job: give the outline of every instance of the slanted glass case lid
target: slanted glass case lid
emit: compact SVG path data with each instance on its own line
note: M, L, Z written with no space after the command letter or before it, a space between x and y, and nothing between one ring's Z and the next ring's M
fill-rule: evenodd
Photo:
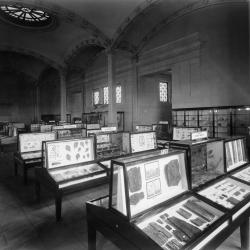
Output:
M130 219L143 212L171 198L188 190L185 159L185 153L180 151L172 153L153 157L148 157L144 159L133 157L132 161L125 163L125 157L120 163L119 160L112 161L111 178L112 176L111 201L111 207L118 211Z
M45 152L46 166L49 170L50 169L66 166L70 165L79 164L89 161L93 161L95 159L94 142L94 138L89 137L91 138L74 139L59 141L54 141L46 142L45 145Z
M234 177L244 181L248 183L250 183L250 165L247 165L247 167L243 169L232 175Z
M131 133L130 135L131 149L131 153L139 152L148 150L152 150L157 148L156 133L157 132L154 131L150 132L145 132Z
M245 149L244 139L235 139L237 140L233 140L225 142L226 163L227 172L228 171L235 169L240 166L246 163L247 163L247 159Z
M209 227L221 218L225 214L208 204L196 198L197 197L190 196L175 204L167 206L156 211L150 215L135 222L136 226L140 228L141 230L161 247L164 249L184 249L189 245L202 234ZM201 240L198 244L203 245L210 240L212 236L208 235ZM224 228L228 225L227 222L223 222L220 227L220 230ZM219 233L220 231L216 232Z
M226 178L206 188L199 192L199 194L222 206L228 209L232 209L233 208L242 201L250 195L250 187L240 182L230 178Z
M22 153L32 152L37 151L41 151L42 149L42 142L45 141L55 140L56 138L56 133L54 132L45 132L43 133L25 133L19 134L18 139L19 137L19 152Z

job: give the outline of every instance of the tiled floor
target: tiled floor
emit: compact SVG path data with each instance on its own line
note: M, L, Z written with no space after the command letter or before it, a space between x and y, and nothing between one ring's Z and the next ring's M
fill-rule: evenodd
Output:
M61 222L56 222L54 214L54 201L52 196L43 189L40 203L35 202L34 187L34 182L31 178L30 184L26 186L23 185L21 176L13 177L13 157L12 153L5 153L0 155L0 249L3 250L60 250L72 250L87 249L87 238L86 215L85 202L108 193L108 185L101 186L88 190L76 193L65 197L62 208L62 214L63 218ZM240 249L239 234L239 229L218 249L223 250ZM118 248L98 234L97 248L104 250L115 250Z

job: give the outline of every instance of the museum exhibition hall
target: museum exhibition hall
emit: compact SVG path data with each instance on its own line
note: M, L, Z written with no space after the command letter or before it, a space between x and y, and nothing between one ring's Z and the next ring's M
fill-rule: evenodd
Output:
M0 250L136 250L185 250L250 250L249 218L250 214L250 140L250 0L0 0Z

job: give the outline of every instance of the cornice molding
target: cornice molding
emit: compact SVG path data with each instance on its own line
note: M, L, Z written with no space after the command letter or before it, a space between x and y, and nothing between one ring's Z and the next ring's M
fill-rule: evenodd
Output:
M140 54L142 50L149 41L150 40L165 26L173 22L179 18L189 14L195 11L215 5L238 4L246 3L249 1L245 0L198 0L194 3L190 4L188 4L183 8L175 12L174 13L155 25L144 37L138 45L137 48L137 53Z

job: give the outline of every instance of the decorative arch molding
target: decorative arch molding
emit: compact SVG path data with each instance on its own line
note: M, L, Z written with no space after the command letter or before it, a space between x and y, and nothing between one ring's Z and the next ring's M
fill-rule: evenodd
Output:
M154 5L161 1L159 0L145 0L145 1L137 6L132 12L122 23L118 28L115 33L112 40L111 47L115 48L122 39L123 35L131 24L137 20L135 19ZM134 49L133 45L132 45L127 42L127 46L129 51L133 52L134 50ZM125 47L124 48L125 50Z
M31 0L33 1L27 0L11 0L7 1L1 0L0 4L8 4L15 3L26 4L29 6L34 6L39 8L39 7L47 11L51 14L63 19L64 20L69 23L73 23L79 27L83 29L88 31L93 37L100 39L103 43L109 45L110 41L106 35L102 32L94 25L92 24L82 17L69 10L64 8L57 4L56 4L49 0Z
M35 51L24 48L20 48L14 47L7 45L0 45L0 51L7 51L14 52L26 55L28 55L40 60L54 68L59 69L64 69L66 66L64 64L60 64L57 62Z
M64 71L63 72L65 71L57 69L47 66L49 67L44 68L41 72L38 78L38 85L40 85L43 80L46 79L47 76L52 74L57 75L58 79L60 78L60 72Z
M189 14L195 11L215 5L219 5L236 4L238 5L243 3L247 3L249 1L245 0L198 0L194 3L190 4L188 4L183 8L175 12L171 15L166 18L159 23L155 25L153 29L151 29L141 41L139 45L137 47L137 54L140 54L142 50L149 40L150 40L165 26L173 22L177 19L184 16Z
M79 51L85 47L90 46L97 46L103 49L106 49L107 47L108 46L98 39L94 38L93 38L94 39L89 39L81 41L76 43L66 52L64 56L64 61L66 65L72 58L73 58L77 55Z
M8 73L13 75L14 74L18 76L19 78L28 80L30 83L34 83L34 85L37 81L38 80L31 75L27 74L28 73L21 70L11 69L0 69L0 73Z

